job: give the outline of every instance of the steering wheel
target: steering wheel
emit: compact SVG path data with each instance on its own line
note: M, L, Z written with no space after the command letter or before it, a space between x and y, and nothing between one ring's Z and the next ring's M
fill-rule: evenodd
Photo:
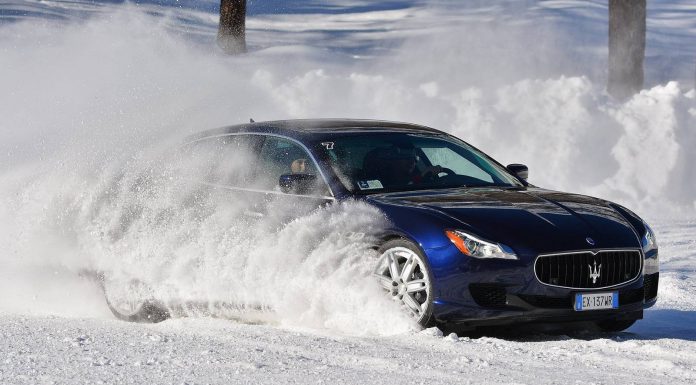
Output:
M441 167L439 172L437 174L433 172L429 172L427 173L423 176L423 180L428 181L433 181L440 178L440 174L447 174L444 177L456 175L456 173L452 170L448 168L442 167Z
M456 175L456 174L452 169L444 167L441 167L441 170L439 174L438 172L438 176L443 173L445 173L447 177L448 176Z

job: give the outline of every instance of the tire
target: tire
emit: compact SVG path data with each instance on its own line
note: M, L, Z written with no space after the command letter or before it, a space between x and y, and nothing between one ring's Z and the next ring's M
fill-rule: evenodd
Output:
M170 318L170 313L160 304L152 298L152 293L149 287L141 281L137 280L131 280L125 284L121 281L107 279L103 279L103 288L107 305L116 318L124 321L146 323L155 323L163 321Z
M617 320L612 319L608 320L599 321L595 323L598 328L603 332L609 332L614 333L623 331L627 329L633 325L637 320Z
M433 314L433 277L427 259L417 245L403 238L388 241L379 248L379 259L373 273L381 287L396 301L400 303L403 309L416 320L419 325L425 328L435 326Z

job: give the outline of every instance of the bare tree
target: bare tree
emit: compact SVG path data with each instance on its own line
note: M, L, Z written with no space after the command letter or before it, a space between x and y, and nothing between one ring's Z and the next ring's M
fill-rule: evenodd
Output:
M607 89L610 94L618 98L626 98L637 92L643 88L644 76L643 66L645 53L646 23L646 0L609 0L609 59L608 84Z
M219 46L228 54L234 54L246 52L245 28L246 8L246 0L221 0L220 9L220 17L217 41Z

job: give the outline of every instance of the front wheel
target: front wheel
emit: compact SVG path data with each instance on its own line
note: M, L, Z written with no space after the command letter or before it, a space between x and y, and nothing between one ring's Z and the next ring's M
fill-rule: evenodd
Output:
M418 247L410 241L403 239L397 239L386 242L379 250L380 256L374 274L380 285L393 299L401 304L402 308L416 320L422 327L429 327L434 326L433 309L433 281L432 274L426 259Z
M152 297L152 293L149 287L141 281L137 280L131 280L126 283L122 281L110 279L103 279L103 286L106 302L109 308L115 317L123 321L153 323L160 322L170 318L169 312L156 302Z

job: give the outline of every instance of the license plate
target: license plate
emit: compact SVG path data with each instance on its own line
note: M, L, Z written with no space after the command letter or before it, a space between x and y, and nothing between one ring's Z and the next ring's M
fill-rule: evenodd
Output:
M606 309L615 309L619 307L618 292L606 292L604 293L593 293L589 294L581 293L577 293L575 297L575 311L582 311Z

